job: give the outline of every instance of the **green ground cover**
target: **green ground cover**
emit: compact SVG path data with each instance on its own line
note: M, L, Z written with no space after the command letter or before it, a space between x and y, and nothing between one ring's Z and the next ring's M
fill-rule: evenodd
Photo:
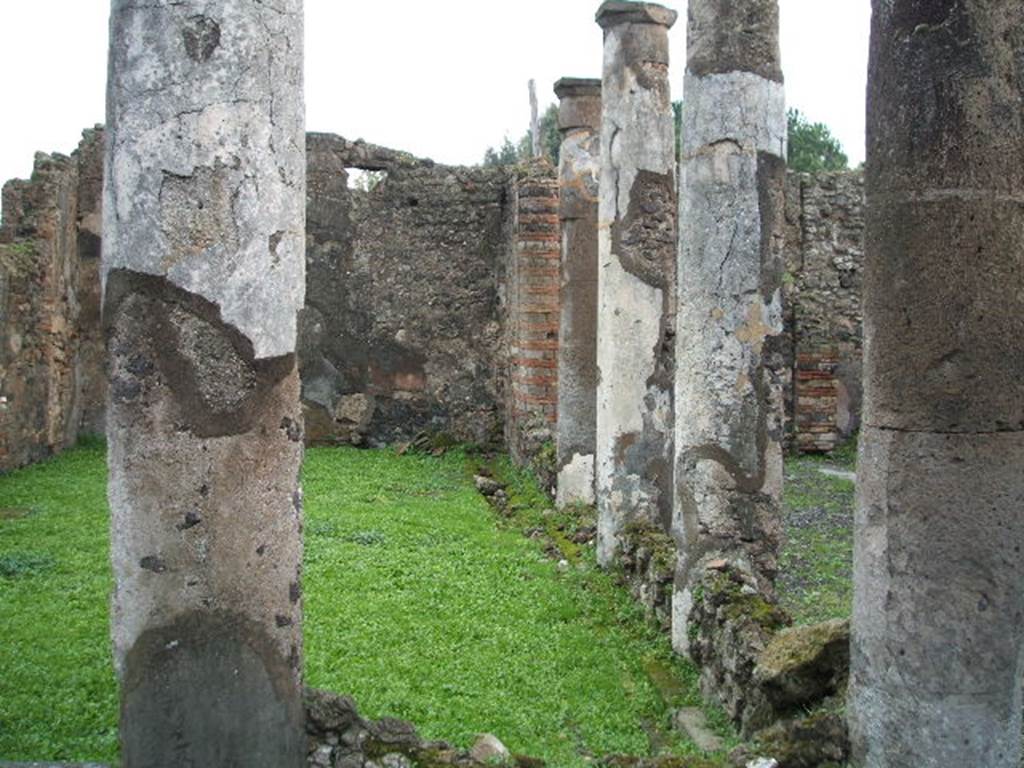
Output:
M780 602L793 616L797 624L809 624L834 618L849 618L852 607L852 571L854 484L852 480L823 473L822 469L854 472L856 457L856 442L851 441L829 456L795 456L786 459L784 505L785 542L781 553L778 586Z
M561 541L569 567L560 566L522 533L526 527L556 529L546 501L527 476L498 459L489 468L509 480L513 515L501 518L473 488L472 473L480 460L455 452L439 458L350 449L308 450L304 471L306 507L305 623L307 683L353 694L366 717L389 715L413 720L425 736L466 744L479 731L495 732L513 750L545 758L555 768L584 765L588 756L616 752L646 754L653 746L686 755L695 748L672 735L668 720L672 707L699 703L695 670L672 656L666 639L646 624L630 597L594 565L592 550ZM108 642L107 609L110 586L103 447L94 445L74 450L59 458L0 478L0 759L116 761L116 693ZM711 711L712 723L728 737L721 714Z

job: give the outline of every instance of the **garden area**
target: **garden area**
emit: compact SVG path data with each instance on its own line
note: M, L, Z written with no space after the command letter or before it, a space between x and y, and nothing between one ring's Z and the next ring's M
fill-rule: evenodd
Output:
M667 637L652 626L613 575L597 569L591 547L567 545L557 558L524 533L544 527L572 531L573 519L554 520L549 501L529 476L504 459L452 451L436 456L347 448L308 449L303 474L305 494L305 674L307 685L352 694L366 717L394 716L414 722L423 736L468 746L479 732L495 733L512 751L544 758L550 766L570 768L611 753L701 755L697 747L672 727L671 714L680 707L704 707L710 725L729 749L737 740L721 711L701 704L695 668L672 654ZM0 477L0 618L5 630L0 652L0 759L117 761L117 696L108 638L109 566L104 447L99 442L83 445L55 459ZM853 483L822 472L823 460L804 457L787 461L787 545L782 558L781 600L801 624L849 614ZM482 469L503 481L509 496L508 515L499 515L477 491L472 477ZM841 471L853 458L838 457Z

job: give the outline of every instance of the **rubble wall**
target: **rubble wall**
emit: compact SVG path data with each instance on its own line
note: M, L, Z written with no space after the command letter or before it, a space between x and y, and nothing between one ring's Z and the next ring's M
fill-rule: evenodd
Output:
M307 299L300 321L300 359L308 437L312 442L378 445L412 440L422 433L481 445L505 442L521 461L543 462L552 444L557 407L558 283L558 232L554 169L451 168L403 153L324 134L308 135ZM0 472L37 461L72 445L80 435L104 432L106 388L99 277L103 131L90 129L72 156L38 154L32 179L8 181L3 190L3 222L0 231ZM790 445L804 451L828 451L858 428L860 419L862 214L863 180L859 172L788 175L785 276L788 371L787 405ZM375 172L373 187L349 189L349 178L358 168Z
M858 171L815 174L790 174L787 186L786 267L785 292L793 382L787 399L791 446L802 452L828 452L859 429L862 394L862 312L861 308L864 223L863 200L864 193L863 174Z
M505 278L510 226L509 175L502 169L451 167L333 135L309 134L307 141L308 192L306 305L301 315L299 353L308 439L314 443L388 444L411 440L420 432L444 434L459 442L490 443L501 439L506 368L503 351ZM373 172L363 189L349 189L348 176L357 169Z

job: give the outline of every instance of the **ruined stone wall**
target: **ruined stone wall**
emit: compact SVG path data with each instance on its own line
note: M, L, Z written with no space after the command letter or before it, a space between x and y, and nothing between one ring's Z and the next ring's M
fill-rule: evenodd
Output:
M102 131L86 131L79 149L71 156L37 154L31 179L7 182L3 190L3 222L0 228L0 471L6 471L44 458L73 444L81 433L101 429L104 393L99 315L98 240L90 240L89 227L99 228L102 146Z
M862 317L861 306L864 219L863 214L863 174L857 171L811 175L790 173L787 186L786 231L786 302L793 381L787 404L792 446L803 452L827 452L859 429L861 398Z
M301 319L300 355L308 433L312 442L399 443L427 431L474 443L505 442L517 459L543 467L557 412L558 283L559 239L555 170L541 164L518 170L446 167L399 152L327 135L310 134L308 141L307 303ZM0 243L0 399L0 471L27 464L65 448L81 434L103 433L106 393L99 276L103 131L93 128L70 157L39 155L33 179L5 185ZM788 176L786 217L786 312L788 353L794 384L786 389L791 445L805 451L828 451L859 426L861 333L862 176L852 173ZM369 192L348 188L349 168L382 171L383 180Z
M310 441L377 445L412 440L419 432L444 433L459 441L488 444L500 438L503 416L505 362L502 350L502 296L509 229L508 176L504 170L442 166L401 153L324 134L307 136L308 192L306 305L302 313L299 350L307 431ZM348 189L348 169L371 170L383 175L371 190Z
M545 482L553 481L553 450L558 398L558 354L560 315L559 296L561 237L558 213L558 184L554 169L544 161L521 169L513 188L514 214L508 285L509 388L507 403L506 441L511 455L520 463L532 462Z

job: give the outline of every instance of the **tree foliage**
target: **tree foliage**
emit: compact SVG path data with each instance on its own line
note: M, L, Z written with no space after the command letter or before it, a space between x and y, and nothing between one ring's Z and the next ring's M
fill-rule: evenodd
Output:
M788 133L788 164L790 169L801 172L837 171L848 169L848 158L839 142L824 123L812 123L799 110L791 108L787 113ZM530 133L528 128L515 143L506 136L500 146L487 148L483 160L483 165L488 166L510 165L531 160L532 146ZM558 107L551 103L541 117L540 124L543 153L553 164L557 165L561 138L557 125ZM678 162L680 155L682 127L682 101L676 101L672 103L676 142L676 156Z
M514 164L529 161L532 157L532 141L529 127L526 131L514 144L507 135L499 148L490 147L484 152L483 165L489 167ZM551 103L540 117L540 130L543 155L554 165L558 165L561 137L558 128L558 106Z
M839 142L824 123L812 123L798 110L792 108L787 112L788 132L788 165L791 170L812 173L822 171L832 171L848 169L848 158Z

